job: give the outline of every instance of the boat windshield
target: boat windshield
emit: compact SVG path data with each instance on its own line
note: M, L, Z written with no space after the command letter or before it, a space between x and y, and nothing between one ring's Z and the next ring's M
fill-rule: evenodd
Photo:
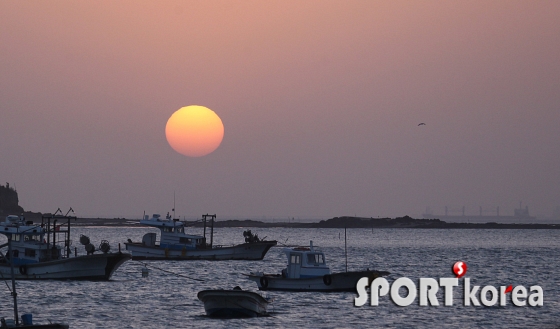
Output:
M307 257L308 258L307 260L308 264L324 264L324 258L323 254L308 254Z
M295 254L291 254L290 261L291 264L300 264L300 255Z
M40 235L24 235L24 241L41 241L41 239Z

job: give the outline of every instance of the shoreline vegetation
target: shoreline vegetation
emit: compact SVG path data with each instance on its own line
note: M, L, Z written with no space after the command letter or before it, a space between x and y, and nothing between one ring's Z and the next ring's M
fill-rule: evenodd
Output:
M494 222L482 223L454 223L447 222L437 219L417 219L407 216L395 218L364 218L360 217L342 216L316 222L265 222L254 220L223 220L214 222L214 228L221 228L227 227L268 228L278 227L291 228L388 228L412 228L435 229L560 229L560 224L514 223L498 223ZM116 218L112 219L104 218L79 218L71 225L76 226L125 226L129 227L142 226L139 219L134 219ZM190 227L202 227L203 223L200 220L196 221L185 221L186 225Z

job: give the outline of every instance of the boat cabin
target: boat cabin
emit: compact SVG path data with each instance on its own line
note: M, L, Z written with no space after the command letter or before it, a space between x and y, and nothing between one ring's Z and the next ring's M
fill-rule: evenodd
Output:
M291 249L285 249L284 252L286 255L288 260L288 264L286 268L282 270L282 276L290 279L319 277L327 274L331 274L330 268L326 265L324 253L314 249L312 241L310 241L310 247L298 247Z
M11 254L0 251L0 261L8 262L11 258L15 265L19 265L37 263L46 260L54 260L62 258L62 247L53 243L48 243L45 239L46 232L43 227L34 224L30 221L26 221L23 217L12 215L8 215L4 222L0 222L0 233L11 239ZM6 247L8 243L0 245L0 248Z
M205 245L205 239L203 236L186 234L184 224L177 220L173 219L168 215L165 219L161 219L160 214L153 214L152 218L148 218L147 214L144 219L140 221L140 224L158 228L161 234L159 246L160 248L164 248L172 250L187 250L200 248ZM156 233L148 233L143 236L142 241L144 245L151 247L157 247L156 240Z

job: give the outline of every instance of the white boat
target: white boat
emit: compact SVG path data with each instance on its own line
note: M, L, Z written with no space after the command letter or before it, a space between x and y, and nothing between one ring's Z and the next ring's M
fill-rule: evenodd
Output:
M14 264L11 262L10 269L10 277L12 286L11 293L12 291L13 305L14 305L13 310L14 319L7 319L3 317L0 318L0 328L9 328L32 329L68 329L70 325L63 323L35 324L33 324L32 314L28 313L21 316L22 321L20 324L19 319L17 303L17 294L16 289ZM16 235L7 235L8 241L8 252L11 253L12 249L12 239ZM3 305L7 304L3 301ZM3 308L3 312L4 310L7 308Z
M236 286L233 290L204 290L199 292L197 296L204 304L206 314L211 317L224 317L228 318L239 317L248 317L267 316L267 305L273 301L269 298L266 298L257 293L243 290Z
M143 237L142 242L133 242L129 239L126 244L126 249L132 253L132 259L137 260L262 260L271 247L276 245L277 241L268 241L260 239L249 231L244 232L245 239L245 243L232 246L214 246L212 241L213 237L213 223L216 215L203 215L204 227L204 233L206 230L206 223L207 217L210 217L212 222L212 231L210 235L210 244L206 243L205 232L203 236L197 235L193 235L185 233L185 224L168 215L163 220L159 214L155 214L150 218L146 217L139 223L160 229L160 242L156 241L157 237L156 233L146 233Z
M0 279L10 277L11 265L15 266L16 270L14 275L17 280L70 279L75 280L109 280L118 267L131 258L130 254L120 252L110 252L110 244L106 241L102 241L98 249L89 242L89 237L81 236L80 241L85 247L87 254L78 256L77 248L71 249L70 230L70 221L77 219L73 216L54 215L48 214L42 215L41 224L35 224L31 221L26 221L23 217L12 215L7 216L4 222L0 222L0 233L12 239L11 253L1 249L7 247L8 243L0 245Z
M326 263L324 253L314 248L311 240L309 247L297 247L292 249L286 248L284 251L288 260L288 264L286 268L282 270L281 274L265 274L261 272L253 272L246 274L249 279L257 283L259 290L302 291L320 291L325 292L346 291L355 292L357 281L363 277L367 277L372 280L378 277L388 275L388 272L372 270L332 273Z

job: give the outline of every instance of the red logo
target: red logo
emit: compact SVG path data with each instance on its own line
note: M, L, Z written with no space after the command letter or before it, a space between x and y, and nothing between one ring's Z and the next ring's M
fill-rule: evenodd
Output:
M458 261L453 265L452 270L458 279L462 277L466 274L467 270L467 264L461 261Z

